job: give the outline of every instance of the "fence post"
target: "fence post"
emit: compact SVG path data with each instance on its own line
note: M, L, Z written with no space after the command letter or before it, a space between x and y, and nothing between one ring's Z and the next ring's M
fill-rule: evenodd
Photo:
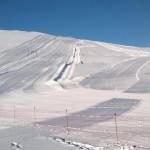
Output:
M119 141L118 130L117 119L117 115L118 114L114 113L115 125L115 129L116 139L117 145Z
M66 108L65 112L66 120L66 127L67 135L69 135L69 127L68 114L68 110Z
M34 104L33 111L33 116L34 124L36 124L36 120L37 122L36 117L36 106Z
M14 103L13 108L13 121L15 125L16 115L16 107Z

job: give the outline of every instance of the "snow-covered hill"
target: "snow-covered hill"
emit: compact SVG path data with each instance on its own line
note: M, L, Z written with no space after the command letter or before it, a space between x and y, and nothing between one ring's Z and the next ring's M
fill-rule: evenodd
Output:
M34 32L12 31L5 31L1 30L0 33L0 94L18 89L27 90L41 86L48 85L52 87L56 87L56 85L65 88L72 88L81 86L91 88L109 90L122 90L128 92L150 92L150 86L149 88L150 79L148 78L150 74L149 63L150 65L150 49L146 48L142 48L130 47L107 43L82 40L71 38L58 37Z
M68 125L68 129L72 131L68 137L84 143L90 143L95 145L99 145L100 140L105 144L114 142L115 133L114 124L114 112L119 120L118 128L119 132L119 137L122 141L134 144L140 143L142 145L149 146L149 134L150 94L150 48L141 48L94 41L84 40L66 37L62 37L33 32L13 31L0 31L0 32L0 128L9 127L15 123L18 125L23 124L21 133L15 130L14 134L8 135L10 132L6 128L5 135L1 129L0 132L5 138L5 142L1 141L0 146L4 147L8 146L8 141L13 142L10 140L21 141L25 147L29 145L31 150L35 145L33 139L36 141L42 146L41 142L46 142L44 137L29 136L28 140L24 133L29 133L24 126L28 123L37 122L40 127L36 126L37 132L41 135L45 136L45 129L48 128L46 132L46 137L49 136L49 131L51 131L51 135L66 137L66 133L64 130L66 126L66 114L69 120ZM49 144L45 149L49 150ZM142 126L138 124L142 121ZM10 148L3 148L7 150Z
M4 50L12 48L18 46L24 42L25 42L33 38L38 35L40 34L36 32L31 32L19 31L15 30L17 31L0 30L0 50Z

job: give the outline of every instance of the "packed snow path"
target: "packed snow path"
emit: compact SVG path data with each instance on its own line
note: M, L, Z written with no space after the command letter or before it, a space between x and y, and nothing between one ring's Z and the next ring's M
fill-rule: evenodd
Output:
M74 72L76 65L80 63L81 62L80 57L80 48L76 46L73 48L73 52L71 56L67 62L58 69L59 72L58 73L55 78L54 76L53 79L53 80L57 81L61 81L59 82L66 80L70 80Z
M138 82L140 80L140 76L139 76L141 71L143 71L141 70L145 68L144 67L150 63L149 59L148 61L147 61L138 69L136 73L136 78Z

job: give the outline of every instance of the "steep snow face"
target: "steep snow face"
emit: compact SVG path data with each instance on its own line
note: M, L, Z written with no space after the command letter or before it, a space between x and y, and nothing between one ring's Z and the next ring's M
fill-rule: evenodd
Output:
M41 33L34 32L30 32L18 31L14 31L0 30L0 51L1 51L15 47L31 39L40 34Z
M1 29L0 34L0 94L10 91L13 91L19 89L27 90L31 89L49 85L53 88L70 88L82 86L85 87L103 90L122 90L128 92L150 92L149 84L150 80L148 77L150 74L149 63L150 65L150 53L148 48L143 48L130 47L113 44L83 40L81 40L70 38L57 37L35 32L9 31L2 31Z

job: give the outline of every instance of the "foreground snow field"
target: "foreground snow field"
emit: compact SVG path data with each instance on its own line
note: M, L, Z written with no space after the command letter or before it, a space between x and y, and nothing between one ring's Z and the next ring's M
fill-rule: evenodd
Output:
M10 149L6 145L15 140L19 140L28 149L38 149L30 145L37 143L41 143L46 150L51 146L56 147L55 149L68 149L63 147L62 148L53 141L49 140L47 134L50 136L58 136L77 141L98 146L116 142L127 143L133 145L137 145L149 147L150 133L150 129L149 125L150 119L150 77L150 48L139 48L99 42L60 37L33 32L11 31L0 31L0 129L0 133L1 137L0 141L0 145L5 150ZM29 144L24 137L24 132L30 132L32 123L34 123L34 130L37 132L28 137L31 143ZM117 123L115 120L115 112L117 116ZM20 134L17 130L22 129ZM117 132L116 127L115 123L117 124Z

